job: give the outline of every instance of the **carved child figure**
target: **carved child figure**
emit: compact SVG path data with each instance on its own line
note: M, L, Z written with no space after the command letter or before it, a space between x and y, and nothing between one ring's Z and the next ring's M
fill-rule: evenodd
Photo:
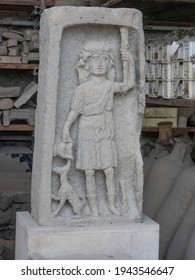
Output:
M86 176L86 186L88 203L93 216L99 216L96 193L95 170L101 170L105 173L106 179L107 198L109 210L115 215L121 215L115 205L115 199L116 193L115 189L116 181L115 183L114 169L117 165L117 156L115 142L115 130L112 112L113 106L113 98L115 93L123 93L132 88L135 82L134 63L133 58L128 50L121 47L121 56L123 63L123 83L114 82L115 76L114 57L110 48L105 43L95 42L89 42L80 53L77 69L79 76L80 85L76 89L71 104L71 109L63 128L61 142L68 143L70 138L70 130L72 125L79 117L78 140L76 165L76 169L83 170ZM121 37L124 36L125 28L121 28Z

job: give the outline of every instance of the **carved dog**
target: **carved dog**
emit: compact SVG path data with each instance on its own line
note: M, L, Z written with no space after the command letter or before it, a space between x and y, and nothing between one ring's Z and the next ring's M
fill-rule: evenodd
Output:
M68 160L66 165L65 165L61 167L57 166L53 168L53 171L60 175L60 180L61 186L60 188L57 195L52 194L51 197L54 200L60 201L60 202L57 209L52 214L53 217L56 217L65 204L66 201L69 201L73 209L73 211L76 215L77 216L74 216L78 218L82 216L82 210L85 204L85 200L84 199L79 197L75 190L73 188L68 181L67 174L70 168L70 160Z

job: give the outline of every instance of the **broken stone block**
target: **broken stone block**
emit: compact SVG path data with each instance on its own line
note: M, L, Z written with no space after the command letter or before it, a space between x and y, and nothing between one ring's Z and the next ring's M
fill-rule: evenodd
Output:
M13 100L9 98L2 98L4 99L0 99L0 110L4 110L11 109L13 106Z
M9 48L8 49L8 55L13 56L18 56L19 54L19 47L11 47Z
M12 206L13 202L13 197L11 193L7 192L0 192L0 210L3 210L4 211Z
M12 214L12 209L11 207L6 210L7 211L0 210L0 224L9 224L10 220L11 222Z
M28 57L28 62L38 62L39 60L39 53L35 52L29 52Z
M20 120L24 120L30 125L34 125L35 119L35 109L13 109L9 110L4 110L3 113L3 125L5 126L9 126L11 122L11 121Z
M14 98L20 96L21 91L21 87L0 87L0 98L5 98L9 97Z
M21 57L19 56L0 56L0 63L14 63L12 64L17 63L15 64L19 63L23 63L21 61Z
M7 46L8 41L6 40L7 41L2 41L1 45L3 46Z
M0 55L4 55L3 56L5 55L6 56L8 52L7 49L7 47L5 46L0 46Z
M22 52L21 55L21 59L23 64L28 64L28 53L26 53Z
M21 47L22 53L27 54L29 53L29 46L27 42L25 41L23 41Z
M14 39L8 39L7 44L8 49L10 47L16 47L18 45L18 41Z
M38 53L39 49L39 42L34 42L32 41L28 43L29 49L31 51L37 51Z
M23 36L14 32L3 32L1 35L3 38L17 40L18 42L22 42L24 40Z
M37 83L33 82L31 82L24 90L20 97L14 102L14 107L19 108L29 100L37 91L38 87Z
M24 40L27 41L31 41L32 40L32 36L34 35L38 35L39 37L39 31L38 30L34 30L28 29L24 31Z

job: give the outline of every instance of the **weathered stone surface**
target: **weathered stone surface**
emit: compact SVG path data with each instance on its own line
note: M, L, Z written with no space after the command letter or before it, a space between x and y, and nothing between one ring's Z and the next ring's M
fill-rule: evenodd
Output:
M7 43L7 47L9 48L10 47L16 47L18 45L18 41L14 39L9 39Z
M18 42L22 42L23 40L23 36L21 36L21 35L14 32L3 32L1 35L3 38L17 40Z
M37 91L38 87L37 83L33 82L31 82L24 90L21 95L14 103L14 107L19 108L29 100Z
M3 259L8 260L12 260L14 259L15 251L15 242L14 240L10 240L0 239L0 254L2 258Z
M1 210L5 210L9 208L11 205L12 207L13 201L13 196L9 193L4 192L0 192L0 208Z
M4 110L11 109L13 106L13 100L9 98L2 98L4 99L0 99L0 110Z
M24 120L30 125L34 125L35 121L35 110L33 109L12 109L10 110L4 110L3 113L3 125L5 126L9 126L11 122L11 121L16 120Z
M0 226L0 239L3 238L1 239L6 239L11 240L15 239L15 225L10 225L8 226Z
M2 56L7 55L8 51L7 52L7 47L5 46L0 46L0 55L4 55Z
M16 212L23 211L30 211L31 207L30 206L30 192L19 191L19 187L17 187L15 191L11 191L7 192L1 191L0 194L0 259L14 259L15 249L15 237L16 217ZM2 177L0 174L0 178Z
M8 55L11 56L19 56L19 50L20 50L18 46L14 47L9 47L8 50Z
M145 103L144 58L144 42L141 13L133 9L116 9L73 7L57 7L44 11L41 21L40 42L41 61L39 71L39 86L38 103L36 119L36 132L32 186L32 215L39 224L47 224L88 225L102 223L140 222L142 218L142 188L143 184L142 163L139 140ZM80 219L72 219L76 214ZM96 175L96 183L93 179ZM82 201L86 203L82 207ZM81 205L78 210L77 205Z
M12 216L12 208L9 208L9 209L5 211L1 210L0 211L0 224L5 225L5 224L9 224L11 220Z
M21 87L0 87L0 98L16 97L20 96L21 91Z
M0 56L0 63L17 63L15 64L19 63L22 63L21 57L19 56Z

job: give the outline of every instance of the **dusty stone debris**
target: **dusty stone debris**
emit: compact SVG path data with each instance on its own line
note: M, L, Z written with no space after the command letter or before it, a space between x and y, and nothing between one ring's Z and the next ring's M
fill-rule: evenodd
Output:
M15 253L15 233L16 215L16 211L30 211L30 193L26 192L5 192L1 191L0 194L0 260L10 260L14 259Z

